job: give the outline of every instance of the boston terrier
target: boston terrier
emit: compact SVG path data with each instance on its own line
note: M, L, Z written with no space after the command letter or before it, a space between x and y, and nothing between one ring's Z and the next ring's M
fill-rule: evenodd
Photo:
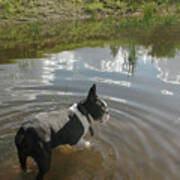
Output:
M31 119L23 123L17 133L15 137L15 143L17 148L19 161L23 170L26 171L26 160L28 156L32 157L38 165L39 171L37 175L36 180L43 180L44 175L47 173L50 168L51 158L52 149L58 146L63 145L75 145L82 141L83 138L87 133L89 131L92 137L95 134L91 125L95 122L103 122L109 119L109 111L106 102L96 95L96 86L94 83L88 92L88 96L83 100L76 104L72 105L69 109L65 110L46 112L40 113Z

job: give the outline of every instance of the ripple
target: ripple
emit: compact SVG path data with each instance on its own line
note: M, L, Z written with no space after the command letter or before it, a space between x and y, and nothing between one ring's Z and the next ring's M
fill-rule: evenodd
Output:
M102 128L99 137L112 148L115 155L115 159L119 162L123 162L129 165L127 167L132 167L134 171L138 171L142 164L146 164L146 168L153 173L158 173L160 178L164 178L163 174L159 174L164 170L166 170L170 173L165 177L172 178L173 176L176 180L178 176L178 168L176 165L176 159L180 153L180 147L178 141L175 140L179 137L179 133L172 126L169 121L165 121L166 117L166 113L159 112L153 108L148 108L141 105L137 105L137 103L125 100L112 97L103 96L108 102L111 106L110 110L111 118L106 127ZM159 170L157 171L156 167L159 167ZM148 160L148 166L146 163Z

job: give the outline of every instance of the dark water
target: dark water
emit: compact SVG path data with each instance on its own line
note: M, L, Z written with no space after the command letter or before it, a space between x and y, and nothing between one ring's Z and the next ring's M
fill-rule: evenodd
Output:
M56 180L60 179L67 180L138 180L176 180L180 179L180 71L180 51L174 48L174 55L168 58L164 55L160 58L153 56L151 52L152 47L147 47L140 45L133 45L129 47L123 47L120 45L114 48L108 45L104 47L96 47L92 48L86 47L71 51L66 51L49 55L45 58L41 59L35 59L17 60L15 64L6 64L0 65L0 180L33 180L38 169L31 159L28 161L29 173L22 174L18 163L15 146L13 141L15 133L22 122L33 115L43 111L57 110L61 108L67 107L83 98L86 94L89 88L93 83L97 84L98 94L106 100L110 109L111 118L106 124L95 126L95 137L91 138L88 134L87 139L91 142L92 146L87 149L72 148L68 147L58 148L54 151L51 169L45 179L48 180Z

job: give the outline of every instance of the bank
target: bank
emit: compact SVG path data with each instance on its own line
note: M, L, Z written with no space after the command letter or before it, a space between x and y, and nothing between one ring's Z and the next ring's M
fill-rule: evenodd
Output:
M82 1L68 1L48 0L28 1L29 5L25 4L26 0L18 0L18 2L22 4L17 4L16 8L21 7L19 11L13 10L5 18L0 10L0 55L0 63L12 63L14 59L35 58L42 57L46 54L60 52L66 50L70 50L87 46L89 47L98 46L105 46L109 44L114 47L120 44L127 47L133 43L141 44L144 46L150 46L159 47L158 41L162 39L162 34L168 40L161 44L161 49L158 48L158 53L155 47L153 53L155 56L174 55L176 48L180 49L180 28L178 7L179 3L175 2L165 8L165 4L161 3L147 2L136 5L136 2L128 5L122 1L123 8L116 8L117 4L109 6L104 2L98 0L99 4L93 1L89 3ZM139 8L134 11L128 9L133 5L134 7L135 5ZM12 6L9 5L4 13L11 10L6 10ZM2 3L0 7L2 8Z
M107 19L108 17L112 17L117 19L126 18L126 20L133 18L143 19L148 20L153 17L170 17L174 19L174 21L178 21L180 14L180 2L177 0L115 0L10 0L0 0L0 24L17 24L28 23L36 21L46 22L67 20L70 21L74 20L91 19Z

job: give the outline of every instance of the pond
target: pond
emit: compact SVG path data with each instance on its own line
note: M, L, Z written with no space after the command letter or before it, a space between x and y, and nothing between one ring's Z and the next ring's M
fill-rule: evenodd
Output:
M14 143L14 136L21 123L32 116L42 112L47 112L63 108L67 108L75 102L80 101L87 93L90 86L96 82L98 94L106 100L110 109L111 118L106 124L94 125L95 137L86 136L91 143L91 147L87 149L64 147L61 149L57 148L53 153L53 158L51 169L46 176L46 180L60 179L73 180L88 180L92 179L105 180L145 180L178 180L180 176L180 63L180 42L176 48L163 34L154 46L155 37L150 37L151 41L148 45L141 43L130 42L126 47L120 43L113 45L107 42L104 46L88 46L82 47L72 50L66 50L59 52L46 54L43 58L33 58L19 59L17 54L15 63L9 65L9 58L10 54L4 52L3 62L0 66L0 179L7 180L33 180L37 171L36 165L30 159L28 162L29 172L23 175L20 170ZM157 55L158 51L164 52ZM174 34L175 38L180 34ZM6 56L8 60L6 64Z

